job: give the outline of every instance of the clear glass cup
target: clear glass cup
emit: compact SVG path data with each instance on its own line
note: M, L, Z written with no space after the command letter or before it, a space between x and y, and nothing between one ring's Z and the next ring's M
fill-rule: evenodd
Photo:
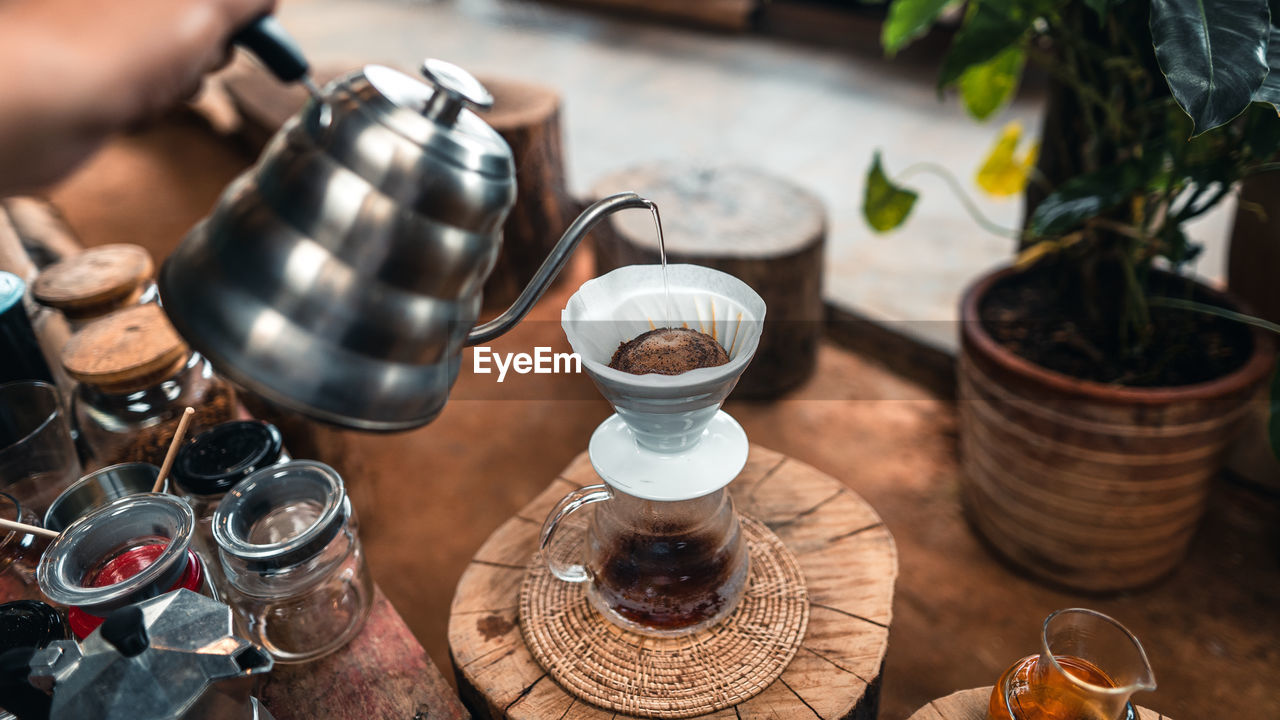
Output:
M57 496L81 477L82 469L59 394L51 384L41 382L21 381L0 385L0 490L14 497L24 507L40 518Z
M586 582L588 600L601 615L618 626L647 635L682 636L715 625L731 613L745 592L749 568L749 553L731 498L724 488L690 500L656 501L633 496L604 484L584 487L567 495L550 513L541 532L540 551L550 571L561 580L575 583ZM589 505L596 505L588 522L585 546L580 564L567 561L553 547L558 530L573 512Z
M24 600L39 600L43 598L36 580L36 571L41 555L50 542L47 538L14 530L0 530L0 599L9 601ZM0 493L0 518L39 526L39 520L33 512L23 507L19 501L9 494Z
M316 659L340 649L360 632L372 606L373 587L358 535L358 522L340 476L329 466L313 461L294 461L258 470L225 494L214 512L213 532L227 585L225 601L234 609L238 629L281 663L295 663Z
M1046 619L1042 628L1040 653L1019 660L1004 673L993 689L988 710L988 720L1121 720L1136 716L1128 700L1135 691L1156 689L1155 677L1145 652L1137 638L1115 619L1095 611L1079 607L1056 611Z

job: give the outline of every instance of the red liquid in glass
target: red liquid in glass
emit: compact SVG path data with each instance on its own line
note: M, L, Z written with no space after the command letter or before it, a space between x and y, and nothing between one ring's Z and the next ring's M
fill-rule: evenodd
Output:
M167 544L149 544L131 548L114 557L92 575L87 583L89 587L103 587L116 584L137 575L152 564L167 548Z
M162 537L153 542L133 546L117 554L87 573L85 586L96 588L117 584L135 576L153 564L168 547L168 541ZM178 580L168 591L183 588L199 592L203 585L203 570L200 559L189 549L186 554L186 568ZM77 638L82 640L90 634L102 623L104 618L93 615L77 607L70 607L68 611L68 623Z

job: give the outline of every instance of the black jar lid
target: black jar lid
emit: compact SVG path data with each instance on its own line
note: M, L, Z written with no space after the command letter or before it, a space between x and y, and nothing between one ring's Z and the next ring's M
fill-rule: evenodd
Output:
M42 648L54 641L68 638L68 629L62 618L55 608L43 602L32 600L22 600L0 604L0 653L16 648Z
M275 464L282 453L282 438L277 428L269 423L253 420L225 422L203 432L181 448L176 458L171 475L183 492L196 495L215 495L225 493L256 470Z

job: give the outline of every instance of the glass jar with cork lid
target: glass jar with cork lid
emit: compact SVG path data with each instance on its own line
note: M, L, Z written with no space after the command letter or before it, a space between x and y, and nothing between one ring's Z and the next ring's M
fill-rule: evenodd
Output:
M184 409L189 406L195 410L188 431L191 435L233 418L236 400L230 384L215 373L207 360L184 344L157 304L147 304L118 311L87 325L73 336L63 349L62 364L67 373L79 383L73 396L72 418L90 452L93 467L128 462L161 464Z
M154 264L147 249L131 244L110 244L94 247L51 265L40 272L32 286L32 294L40 304L59 310L69 323L72 332L77 331L92 321L124 308L157 302L158 295L154 278Z

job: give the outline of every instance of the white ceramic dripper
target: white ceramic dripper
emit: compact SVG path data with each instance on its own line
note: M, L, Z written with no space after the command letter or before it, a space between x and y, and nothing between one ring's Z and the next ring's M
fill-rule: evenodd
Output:
M719 409L752 358L758 346L766 310L764 301L748 285L728 274L698 265L667 265L670 314L660 265L625 266L581 285L562 312L562 326L584 369L617 412L594 432L588 451L596 470L607 483L636 496L654 500L678 500L701 496L727 485L745 464L748 448L745 433L735 420ZM658 327L688 327L713 336L727 351L731 361L718 367L696 369L677 375L635 375L607 367L619 344Z

